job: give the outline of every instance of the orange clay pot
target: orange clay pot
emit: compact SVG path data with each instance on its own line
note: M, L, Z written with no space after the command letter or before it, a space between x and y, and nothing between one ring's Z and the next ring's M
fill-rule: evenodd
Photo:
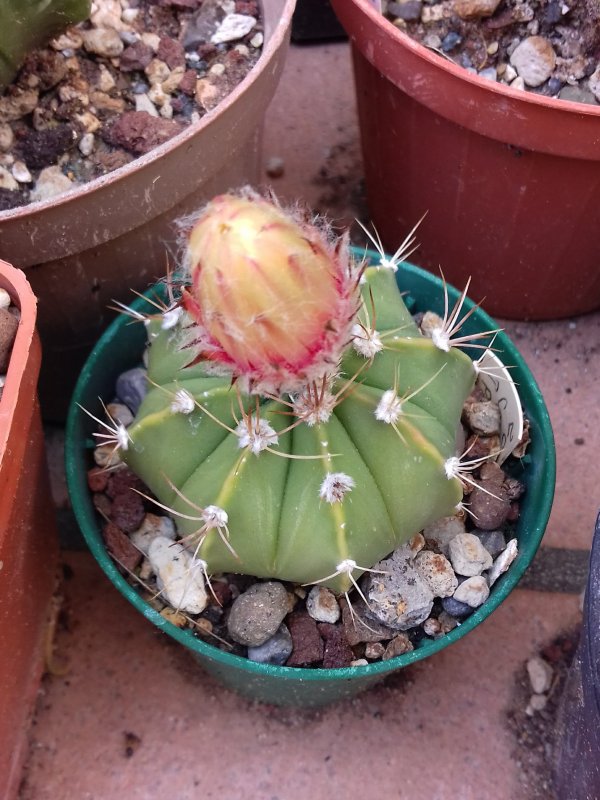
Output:
M8 291L13 301L21 310L21 319L17 332L0 406L0 799L11 800L16 796L26 749L27 730L42 672L44 644L56 571L58 548L53 504L50 493L43 434L37 396L37 383L41 357L41 348L36 329L37 302L24 273L0 260L0 286Z

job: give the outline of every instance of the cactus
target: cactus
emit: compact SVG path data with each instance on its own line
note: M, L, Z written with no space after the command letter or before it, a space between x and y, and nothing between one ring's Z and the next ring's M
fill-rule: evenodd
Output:
M430 338L422 335L403 302L394 274L398 259L369 267L352 263L345 238L335 241L328 230L290 216L262 197L223 195L210 203L191 227L184 284L160 312L145 319L149 342L148 367L149 390L131 427L116 431L121 458L143 479L162 507L173 512L183 541L208 574L229 571L308 584L321 582L337 592L348 592L362 573L435 519L454 513L463 496L462 465L456 454L456 436L463 404L477 377L472 359L452 345L460 309L454 309Z
M70 25L86 19L90 12L91 0L0 0L0 90L11 81L30 50L43 45Z

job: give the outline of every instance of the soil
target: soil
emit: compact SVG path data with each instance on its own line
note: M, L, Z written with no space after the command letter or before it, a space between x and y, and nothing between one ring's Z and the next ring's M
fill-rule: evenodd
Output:
M570 3L559 0L442 0L404 0L404 2L384 2L387 17L418 42L470 71L499 82L543 95L592 104L600 103L600 3L596 0L574 0ZM531 82L526 72L532 66L522 68L512 54L522 42L533 39L533 59L542 61L541 83Z
M520 771L521 777L522 794L520 800L556 800L552 780L556 739L557 719L569 669L577 648L579 633L578 629L565 632L542 648L539 654L553 669L553 683L547 695L547 702L542 710L532 713L527 711L532 688L524 664L518 675L511 709L507 712L507 722L509 729L515 738L513 757Z
M263 36L257 0L129 0L123 3L112 0L95 0L90 20L69 29L47 47L31 53L11 85L0 96L0 212L53 196L106 174L151 151L207 114L248 74L260 55ZM243 17L252 26L248 33L217 44L211 41L223 20L233 14Z

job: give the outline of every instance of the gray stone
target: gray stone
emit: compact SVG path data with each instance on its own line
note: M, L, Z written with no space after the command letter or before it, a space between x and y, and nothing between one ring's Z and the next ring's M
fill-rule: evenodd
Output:
M292 637L287 627L283 624L281 624L274 635L261 645L248 647L247 655L248 659L257 662L278 665L284 665L291 654L293 648Z
M447 557L449 554L449 542L456 536L465 532L465 525L463 519L457 516L448 516L438 520L424 529L423 533L427 547L435 552L439 552Z
M485 602L489 596L489 587L486 580L483 576L477 575L468 578L460 584L453 596L455 600L465 603L473 608L477 608Z
M482 544L494 559L506 548L506 543L504 535L501 530L483 531L475 528L471 533L479 538Z
M433 604L434 595L430 588L402 549L394 552L391 557L376 564L374 570L380 570L385 574L369 573L365 583L365 592L371 613L377 620L390 628L398 630L406 630L424 621L430 614Z
M148 387L147 380L147 370L138 367L125 371L118 376L116 383L116 392L118 399L128 407L134 415L138 413L139 407L147 392Z
M337 601L333 593L325 587L319 586L313 586L308 596L306 603L306 607L308 612L311 617L319 622L336 623L340 617L341 612Z
M562 100L593 105L597 105L597 99L594 93L581 86L576 86L566 85L558 92L558 98Z
M433 593L434 597L441 597L452 596L458 585L458 581L451 564L444 555L423 550L417 555L414 562L414 566L425 581Z
M489 436L500 433L500 425L501 419L499 407L497 403L490 401L467 403L464 410L465 419L471 430L475 433L485 436ZM494 75L493 80L497 79Z
M449 557L455 572L463 576L474 576L479 575L485 570L492 566L493 560L490 554L485 548L477 536L469 533L458 534L450 543L449 548Z
M448 615L456 620L461 620L473 613L473 607L452 597L442 598L442 605L444 610Z
M227 622L227 626L230 636L237 642L244 645L256 647L263 644L275 634L289 610L289 601L287 591L281 583L273 581L255 583L233 602Z

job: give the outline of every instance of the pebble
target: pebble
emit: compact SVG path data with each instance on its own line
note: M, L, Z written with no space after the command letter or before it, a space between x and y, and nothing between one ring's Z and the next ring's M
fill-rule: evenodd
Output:
M147 371L141 367L136 367L121 373L118 377L116 383L116 394L120 401L129 408L132 414L136 415L143 400L146 395L148 387L147 378Z
M95 138L93 133L84 133L81 138L79 142L78 147L83 156L89 156L93 152L95 143Z
M169 622L179 628L184 628L187 624L187 619L186 615L181 612L167 606L160 611L161 616Z
M157 146L167 141L182 130L180 123L174 121L159 118L142 111L124 112L103 134L103 138L110 144L118 146L136 155L141 155L149 152Z
M518 554L518 543L517 539L512 539L507 543L506 547L495 560L491 568L488 573L488 579L490 588L502 574L505 573L516 558Z
M420 20L423 4L421 0L400 0L397 2L388 3L387 12L390 16L407 21L416 21Z
M145 513L142 497L136 492L131 491L118 494L114 499L111 510L111 520L122 530L127 533L131 533L138 529L143 522Z
M391 639L394 635L395 631L377 621L372 619L367 608L362 600L357 601L353 601L352 612L346 601L342 600L342 621L346 638L350 645L354 646L360 643L378 643L385 639Z
M600 66L598 66L593 73L589 76L588 83L589 88L596 100L600 102ZM1 150L1 143L0 148Z
M103 537L106 544L107 548L113 557L128 570L133 571L138 565L142 559L142 554L134 545L126 534L115 524L110 522L103 527Z
M255 27L257 20L253 17L248 15L232 13L225 16L210 39L213 44L224 43L240 39L247 35Z
M11 304L11 299L10 295L6 289L0 287L0 309L8 309Z
M114 402L108 404L106 408L109 416L118 424L128 427L133 421L134 417L128 407L123 404Z
M464 520L457 516L447 516L424 528L423 534L427 547L435 552L439 552L447 557L449 554L449 543L458 535L466 532Z
M546 706L548 701L547 695L541 694L533 694L530 698L529 702L525 710L526 715L531 717L536 713L543 710Z
M414 647L407 634L401 634L394 637L388 644L382 657L382 661L386 661L414 650Z
M116 466L122 463L118 453L118 448L110 444L106 444L94 448L93 453L94 462L98 466L105 468Z
M433 604L434 595L423 578L402 550L393 552L391 557L380 562L374 566L374 570L381 570L387 574L369 573L364 587L371 614L380 622L393 629L406 630L424 621L430 614Z
M173 521L170 517L156 515L151 513L146 513L140 526L130 534L130 538L138 550L143 554L148 555L151 543L157 537L174 541L176 537L176 529Z
M351 667L357 667L368 666L369 662L364 658L360 658L352 661L350 664Z
M442 39L440 47L443 52L450 52L462 42L462 38L457 32L451 31Z
M365 649L365 658L371 660L375 660L380 659L385 651L385 646L380 642L371 642L366 644Z
M278 178L283 176L285 171L285 164L284 159L280 157L275 156L268 159L266 166L266 173L268 177L273 178Z
M454 597L442 598L442 606L445 612L451 617L457 620L461 620L470 615L473 611L473 607L465 603L458 600Z
M441 554L437 554L430 551L420 551L413 562L416 569L427 584L435 597L444 597L453 595L458 585L458 580L453 569L451 564L445 556Z
M286 662L287 666L304 666L321 661L324 654L324 644L315 621L305 612L298 611L290 614L288 618L288 622L293 644L292 653Z
M135 104L137 112L145 112L152 116L158 116L158 111L156 107L152 101L147 93L141 93L135 95Z
M5 123L0 123L0 151L4 152L10 149L13 143L14 139L14 135L12 129L9 125Z
M454 599L471 607L476 608L483 604L489 596L489 587L485 578L479 574L468 578L459 585L453 596Z
M500 0L454 0L453 4L453 8L456 14L462 19L468 20L475 19L481 19L489 17L493 15L500 4Z
M288 594L285 588L281 583L274 581L256 583L236 598L232 605L227 622L228 631L232 639L240 644L248 646L257 646L262 644L274 635L288 612L289 608Z
M349 667L355 658L354 654L345 636L343 628L330 623L321 623L317 626L320 635L324 640L323 669L333 669Z
M476 402L465 404L464 415L467 423L472 431L483 436L489 436L500 433L501 414L498 404L492 401ZM492 68L494 72L493 80L496 80L496 71ZM483 75L484 70L478 74Z
M536 694L542 694L548 691L552 685L553 677L553 670L549 663L537 655L528 660L526 666L532 691Z
M12 174L16 181L20 183L29 183L33 181L33 178L29 170L24 162L16 159L11 169Z
M0 374L7 374L10 356L18 327L18 322L14 315L6 308L0 308Z
M592 92L580 86L576 86L566 85L559 91L558 95L559 99L574 102L597 105L596 98Z
M309 614L312 618L319 622L328 623L336 623L340 617L341 613L339 605L333 593L325 587L314 585L310 591L306 603L306 607Z
M49 166L42 170L30 194L31 201L42 201L59 195L73 188L76 184L63 174L59 166Z
M275 634L261 645L248 647L247 654L248 659L255 662L279 665L285 664L292 652L293 646L291 634L286 625L282 623L277 630Z
M93 29L81 31L84 49L89 52L109 58L114 58L120 56L124 49L124 44L118 32L111 28L91 28Z
M485 570L491 568L493 561L491 555L484 547L478 537L470 533L458 534L450 543L449 548L449 556L452 566L456 573L462 576L476 576L481 574Z
M22 88L17 88L10 94L6 94L0 97L0 124L18 120L30 113L37 107L39 99L39 93L37 89L33 88L24 89Z
M483 531L476 529L470 532L479 538L482 544L494 559L506 548L506 542L503 532L499 530L491 531Z
M2 166L0 166L0 189L11 191L17 190L19 188L19 184L9 170Z
M500 467L494 462L487 462L480 468L480 477L469 497L470 510L480 529L485 530L495 530L501 527L506 520L510 511L510 500L503 485L505 477Z
M158 536L151 541L148 553L148 557L156 577L158 587L162 592L165 600L175 609L192 614L200 614L207 605L207 594L204 583L202 572L192 566L192 557L181 544L175 543L169 538L162 536Z
M489 67L482 70L478 73L479 76L484 78L488 80L497 81L498 76L497 71L495 67Z
M532 36L522 41L515 49L511 55L510 60L511 65L516 69L519 75L527 86L534 87L540 86L549 79L556 65L556 55L549 40L541 36Z

